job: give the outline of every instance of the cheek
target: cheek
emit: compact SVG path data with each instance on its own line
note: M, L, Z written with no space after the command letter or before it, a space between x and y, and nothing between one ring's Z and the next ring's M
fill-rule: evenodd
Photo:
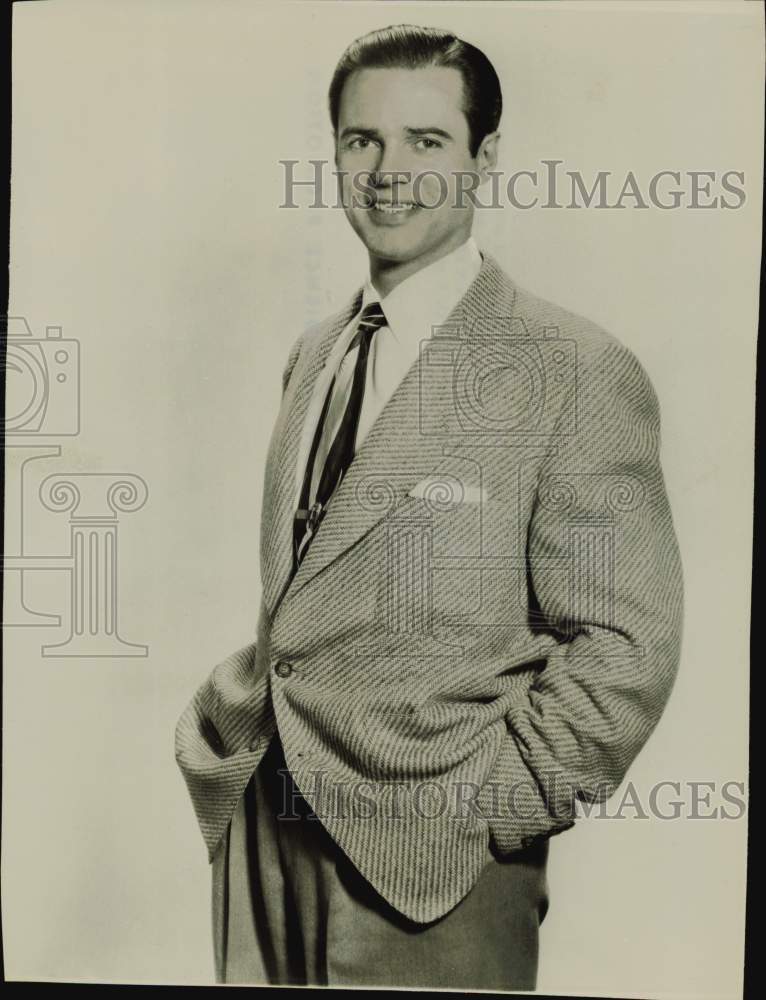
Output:
M448 211L459 206L461 200L458 196L458 189L461 183L465 184L467 180L459 175L469 170L470 166L461 162L457 163L453 161L432 162L427 168L422 168L415 178L415 195L421 203L433 209L444 211Z
M366 189L370 187L370 176L374 169L374 163L371 155L363 155L358 153L352 156L341 157L336 160L335 168L338 174L339 182L344 192L358 192L363 194Z
M422 204L428 208L435 209L442 209L448 206L450 194L450 179L443 170L433 168L416 175L413 184L413 196Z

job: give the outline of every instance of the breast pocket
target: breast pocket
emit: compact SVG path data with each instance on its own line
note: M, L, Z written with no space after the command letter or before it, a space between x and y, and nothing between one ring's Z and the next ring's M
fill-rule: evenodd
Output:
M442 502L434 498L409 496L382 524L385 567L378 594L381 613L394 629L406 632L433 631L436 626L474 625L478 627L496 625L525 625L528 600L526 575L525 532L508 523L508 507L485 493L479 497L464 498L459 502Z

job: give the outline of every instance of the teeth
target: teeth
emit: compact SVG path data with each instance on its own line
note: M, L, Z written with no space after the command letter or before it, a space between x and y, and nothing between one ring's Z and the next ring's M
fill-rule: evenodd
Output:
M376 210L391 214L399 213L409 211L415 207L414 203L404 203L396 206L382 203L375 203L374 208Z

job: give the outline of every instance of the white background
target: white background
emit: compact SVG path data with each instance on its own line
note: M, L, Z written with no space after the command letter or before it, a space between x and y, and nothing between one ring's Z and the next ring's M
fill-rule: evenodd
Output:
M209 876L204 847L173 752L174 724L198 684L225 655L253 639L259 599L259 527L263 467L288 349L306 325L342 306L366 273L364 253L340 211L281 210L281 160L332 157L325 93L336 61L347 42L369 29L403 21L448 27L486 51L499 73L505 97L500 169L534 169L551 157L592 179L600 169L647 179L658 170L744 170L747 201L740 210L512 210L478 212L475 236L521 285L599 322L635 350L661 399L663 465L683 558L686 613L682 664L666 714L628 775L644 795L656 781L745 781L747 772L749 575L752 513L752 446L762 139L763 12L758 4L277 4L135 0L105 3L56 2L15 4L11 307L40 337L51 324L81 342L82 431L36 471L22 500L32 552L67 552L67 516L41 509L35 484L51 472L127 472L143 476L151 493L144 509L120 517L120 630L125 640L149 644L147 658L43 658L40 646L67 637L68 593L65 573L35 574L24 594L32 608L63 615L61 629L5 629L2 897L6 974L9 978L212 983ZM550 844L551 907L541 931L540 992L736 997L741 982L746 820L583 820ZM6 516L7 546L19 535Z

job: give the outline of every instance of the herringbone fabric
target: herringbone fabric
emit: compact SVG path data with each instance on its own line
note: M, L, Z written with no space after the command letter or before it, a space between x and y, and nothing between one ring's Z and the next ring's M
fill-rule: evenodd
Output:
M282 404L267 457L261 523L262 594L256 640L224 658L198 689L176 728L176 752L211 860L242 792L278 726L289 770L331 835L366 879L400 912L421 923L441 917L468 893L481 871L489 841L505 853L572 826L575 800L600 801L615 789L660 718L677 673L682 628L682 579L679 555L659 459L660 413L651 383L632 352L604 330L520 289L486 253L478 277L383 409L352 462L302 563L292 575L293 488L299 435L314 381L336 337L359 308L359 295L337 316L304 334L292 348L284 375Z

